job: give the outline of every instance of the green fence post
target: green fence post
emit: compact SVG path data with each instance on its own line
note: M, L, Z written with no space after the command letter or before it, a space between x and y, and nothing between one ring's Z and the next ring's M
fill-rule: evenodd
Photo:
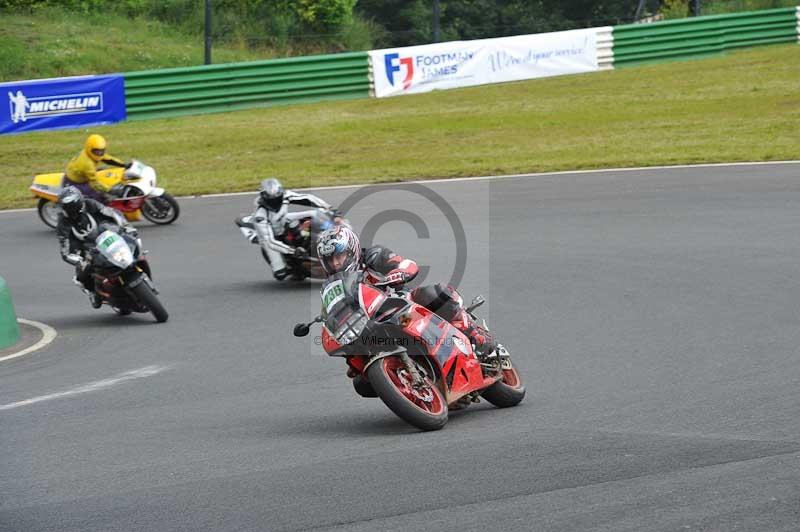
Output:
M0 349L11 346L19 340L20 334L16 316L12 301L10 292L4 279L0 276Z

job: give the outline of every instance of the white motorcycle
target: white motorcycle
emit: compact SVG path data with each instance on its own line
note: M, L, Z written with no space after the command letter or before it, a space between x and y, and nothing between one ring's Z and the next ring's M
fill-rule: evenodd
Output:
M281 240L293 247L302 247L308 251L307 256L301 258L285 254L279 255L286 264L289 273L294 280L302 280L306 278L325 279L326 275L319 260L316 250L318 237L324 231L337 225L350 225L346 220L342 219L337 224L334 214L324 209L317 209L311 212L295 213L300 215L289 219L289 223ZM257 222L255 214L238 217L235 222L246 239L253 244L259 245L262 256L271 269L275 267L270 260L267 249L269 245L261 240L256 227Z

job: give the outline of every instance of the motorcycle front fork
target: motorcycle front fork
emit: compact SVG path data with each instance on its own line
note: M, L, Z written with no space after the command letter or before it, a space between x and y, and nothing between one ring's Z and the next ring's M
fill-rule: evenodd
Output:
M412 378L412 385L416 388L420 387L425 385L424 377L422 376L413 360L410 357L407 352L403 351L400 355L401 359L409 372Z

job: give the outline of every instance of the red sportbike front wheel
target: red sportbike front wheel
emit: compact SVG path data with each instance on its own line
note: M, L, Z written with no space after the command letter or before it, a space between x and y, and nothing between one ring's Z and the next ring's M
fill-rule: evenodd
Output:
M412 376L400 356L387 356L373 363L367 370L367 376L374 390L386 405L399 417L410 424L425 431L439 430L448 422L448 408L442 392L427 376L421 385L414 386Z

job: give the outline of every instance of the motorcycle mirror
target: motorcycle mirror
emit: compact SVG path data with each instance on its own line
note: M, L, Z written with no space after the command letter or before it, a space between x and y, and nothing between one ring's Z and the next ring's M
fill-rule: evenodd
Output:
M310 331L309 324L299 323L295 325L293 332L294 336L299 337L304 337L308 335Z
M485 299L482 296L478 295L473 300L471 304L466 310L469 314L470 313L485 303Z

